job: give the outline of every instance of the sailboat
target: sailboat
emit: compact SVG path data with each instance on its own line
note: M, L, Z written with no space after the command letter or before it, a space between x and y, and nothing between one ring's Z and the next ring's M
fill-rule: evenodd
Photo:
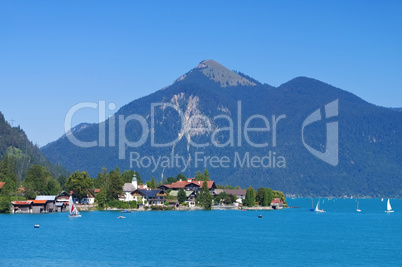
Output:
M387 205L387 210L384 212L392 213L390 212L394 212L392 209L390 202L390 201L388 198Z
M77 208L73 202L72 197L73 196L70 196L69 201L69 205L70 213L69 217L75 218L76 217L80 217L82 216L79 212Z
M320 211L319 206L320 199L317 203L317 204L314 211L317 212L321 212L319 213L325 212L322 208Z
M357 207L356 211L358 212L362 212L361 211L359 208L359 200L357 200Z

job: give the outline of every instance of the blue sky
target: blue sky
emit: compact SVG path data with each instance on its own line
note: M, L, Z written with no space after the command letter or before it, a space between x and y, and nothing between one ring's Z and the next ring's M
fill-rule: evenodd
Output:
M8 121L14 120L14 125L20 125L26 132L31 140L41 146L55 140L64 133L64 119L69 108L83 101L97 102L101 100L115 103L118 108L137 98L147 95L167 85L205 59L214 59L230 69L238 70L262 82L277 86L297 76L305 76L315 78L351 92L373 104L389 107L402 107L402 1L396 1L190 1L189 1L0 1L0 109ZM79 113L74 119L74 124L85 121L96 122L96 111L88 109Z

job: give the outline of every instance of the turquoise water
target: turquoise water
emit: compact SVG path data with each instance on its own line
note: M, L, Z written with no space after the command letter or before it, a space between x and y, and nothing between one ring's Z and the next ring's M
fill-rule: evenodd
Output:
M389 214L385 213L386 199L382 202L378 199L362 199L359 206L362 212L356 213L356 199L321 199L321 207L328 212L318 214L308 211L311 206L311 199L288 199L289 206L299 206L300 208L271 211L164 211L134 212L126 215L119 212L105 211L82 212L83 217L70 219L66 213L46 214L21 214L0 216L0 266L52 266L65 265L86 266L90 265L101 266L129 265L134 266L205 266L241 266L290 265L294 266L329 265L402 265L402 200L390 200L395 213ZM41 224L39 229L32 228L35 223ZM116 219L123 214L127 219ZM264 218L256 218L260 213Z

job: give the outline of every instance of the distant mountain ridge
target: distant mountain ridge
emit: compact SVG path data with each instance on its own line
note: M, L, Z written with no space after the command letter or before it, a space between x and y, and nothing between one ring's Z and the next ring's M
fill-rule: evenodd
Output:
M105 147L79 148L64 137L42 148L43 153L51 160L66 167L70 170L88 170L93 177L100 171L101 167L126 169L133 168L144 177L169 177L181 172L192 177L196 171L207 168L211 176L218 184L247 185L270 187L287 193L302 196L353 196L391 197L402 196L402 168L400 160L402 151L402 113L391 109L375 106L348 92L311 78L298 77L276 87L261 83L240 72L233 72L213 60L205 60L175 81L172 85L129 103L118 110L112 121L108 120L101 126L105 128ZM321 153L326 152L326 123L339 122L339 164L333 166L316 157L306 149L306 145ZM173 164L145 167L130 163L130 154L142 159L162 158L174 160L174 155L190 160L187 168ZM77 139L84 141L99 140L99 124L87 126L74 134ZM230 159L230 166L216 168L201 161L197 162L197 155L222 159L226 157ZM339 115L326 119L325 106L337 100L339 104ZM322 111L318 113L321 119L311 124L302 131L303 121L318 109ZM120 124L124 125L126 141L120 148L118 137ZM250 166L253 157L271 162L262 167ZM244 127L266 128L269 123L269 131L256 131L244 132ZM132 148L129 142L136 143L143 135L147 137L143 144ZM125 121L132 114L145 119ZM168 143L175 140L174 145L164 147L152 145ZM282 158L285 168L276 166ZM198 147L192 144L210 144L204 147ZM268 146L258 147L252 144L266 144ZM119 159L123 154L126 159ZM144 124L149 128L143 129Z
M0 111L0 159L3 159L7 154L11 154L18 157L17 179L21 181L25 175L25 171L33 164L38 164L46 167L49 172L56 178L60 175L66 175L67 173L66 169L51 162L43 155L39 148L30 141L23 130L19 127L13 127L5 120L4 116Z

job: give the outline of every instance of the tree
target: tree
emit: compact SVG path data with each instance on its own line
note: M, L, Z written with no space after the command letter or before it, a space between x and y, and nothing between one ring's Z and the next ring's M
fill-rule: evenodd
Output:
M264 195L263 206L269 206L271 204L273 197L273 190L270 188L266 188L265 191Z
M0 197L0 213L9 213L10 211L11 205L11 201L10 196L1 194Z
M49 177L47 184L46 194L51 195L57 195L59 194L61 190L61 186L60 186L59 182L52 177Z
M8 213L10 212L11 204L11 200L10 193L14 191L13 188L14 190L15 184L14 179L9 176L8 175L8 171L2 168L2 167L6 167L4 165L0 167L0 177L1 181L5 182L0 192L0 213Z
M229 185L225 185L224 189L235 189L233 186Z
M122 175L122 180L123 178L124 183L130 183L132 182L132 178L135 173L133 170L127 170L125 171L124 171Z
M195 180L200 181L204 181L205 178L204 178L203 174L199 171L198 170L195 176Z
M258 201L259 205L263 206L264 198L264 196L266 192L265 188L258 188L257 192L256 193L256 199L255 199L257 203Z
M0 181L6 182L6 186L3 186L2 191L14 192L16 190L18 181L17 180L17 160L14 156L6 155L4 159L0 162Z
M173 177L168 177L167 179L167 183L170 184L177 182L177 179Z
M107 193L107 199L110 201L118 198L122 192L122 187L123 189L124 182L122 179L120 171L118 167L114 170L110 171L108 178L106 187Z
M280 191L271 191L273 192L272 196L273 194L273 198L278 198L283 201L284 205L287 205L286 199L284 193Z
M226 192L222 192L220 193L214 198L214 202L219 203L224 202L225 198L226 198L227 194Z
M102 171L99 173L98 173L97 177L94 182L95 189L96 188L101 188L102 186L106 186L107 181L109 176L109 173L108 173L106 168L104 167L102 167Z
M140 174L139 173L135 171L136 172L134 172L136 176L138 186L139 185L143 185L143 181Z
M87 172L83 171L82 172L76 171L69 176L65 185L65 188L69 191L73 191L73 195L78 198L80 199L86 196L87 194L87 190L92 188L93 186L93 180L92 180Z
M187 179L185 175L181 173L179 173L176 178L177 180L178 181L183 180L181 181L186 181Z
M187 197L185 192L183 188L180 188L178 192L177 198L180 204L181 203L182 203L186 201Z
M156 189L157 185L156 184L155 179L153 176L149 184L147 185L152 189Z
M253 188L253 187L250 186L246 191L246 196L244 202L245 205L249 207L250 207L254 206L255 202L255 192Z
M33 200L37 197L36 196L35 192L31 190L26 190L28 191L25 191L24 196L27 197L25 198L29 200Z
M64 186L67 180L67 177L63 175L59 175L59 178L58 176L57 180L60 185L60 187L64 189Z
M209 174L207 169L204 170L204 176L203 174L204 181L210 181L210 179Z
M47 171L45 167L38 165L33 165L27 170L26 175L26 177L23 183L23 186L29 190L40 193L41 194L46 194L47 189L47 185L49 178L52 178L50 173L48 172Z
M59 182L47 171L45 167L38 165L32 165L27 171L25 180L23 181L23 185L32 196L36 193L48 195L57 195L61 190Z
M98 204L98 207L102 209L106 206L107 196L107 192L105 186L102 186L99 191L95 198Z
M210 194L207 182L203 182L203 184L201 188L201 190L197 198L198 198L198 200L199 204L207 210L210 210L212 206L212 202L213 196Z
M236 198L235 196L231 194L227 194L224 199L224 203L228 205L234 203Z

